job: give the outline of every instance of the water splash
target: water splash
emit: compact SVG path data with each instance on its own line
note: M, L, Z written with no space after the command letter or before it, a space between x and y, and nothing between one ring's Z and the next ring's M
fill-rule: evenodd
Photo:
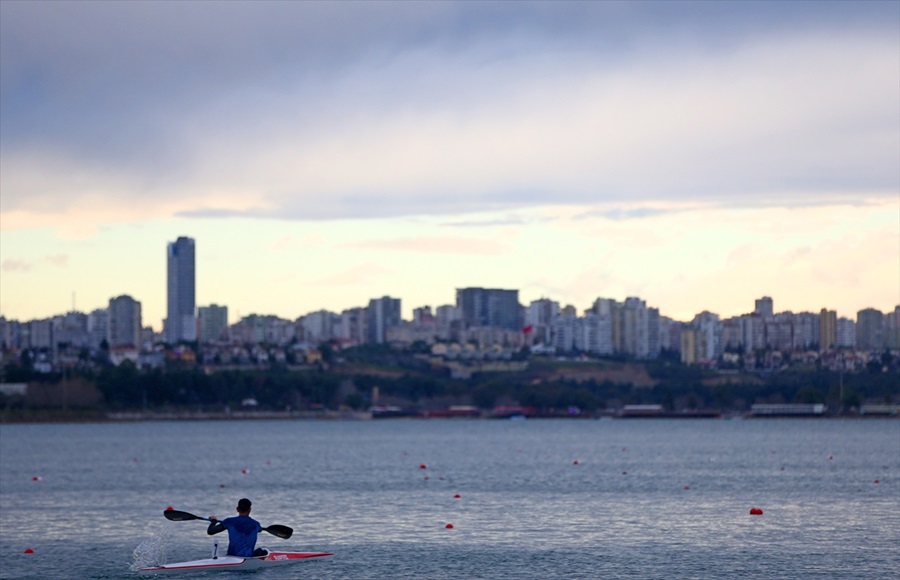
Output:
M133 551L134 560L130 567L133 572L148 567L161 566L166 564L166 549L172 529L166 526L161 526L152 532L150 537L141 542Z

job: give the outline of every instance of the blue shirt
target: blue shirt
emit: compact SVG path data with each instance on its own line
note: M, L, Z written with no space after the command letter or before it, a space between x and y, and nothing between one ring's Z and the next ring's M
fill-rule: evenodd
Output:
M249 516L240 515L227 518L221 522L222 526L228 531L229 543L226 555L244 557L252 557L257 540L258 532L261 531L261 524Z

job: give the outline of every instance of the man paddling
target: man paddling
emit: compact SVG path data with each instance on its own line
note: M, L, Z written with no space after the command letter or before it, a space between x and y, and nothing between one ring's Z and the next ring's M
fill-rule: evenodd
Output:
M251 501L245 497L239 500L236 510L239 516L230 517L220 522L214 517L210 517L210 524L207 530L208 535L213 535L228 530L229 541L227 555L232 556L244 557L263 556L267 554L267 550L260 548L255 550L258 534L262 529L261 524L249 516L252 506Z

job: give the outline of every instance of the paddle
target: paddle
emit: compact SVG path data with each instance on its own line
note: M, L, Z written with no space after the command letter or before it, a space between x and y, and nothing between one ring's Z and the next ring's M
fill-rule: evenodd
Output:
M213 521L209 518L194 515L187 512L171 509L173 510L164 510L164 516L171 521L189 521L194 520ZM274 524L261 529L282 539L289 539L293 533L293 529L287 526Z

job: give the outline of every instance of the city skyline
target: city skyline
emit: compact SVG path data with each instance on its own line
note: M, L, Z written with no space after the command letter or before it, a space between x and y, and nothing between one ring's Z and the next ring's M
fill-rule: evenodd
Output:
M323 308L337 313L386 295L402 299L404 320L416 306L452 304L458 287L516 288L524 305L543 296L583 310L597 297L640 297L678 321L707 310L726 317L747 313L759 296L773 296L778 311L817 312L824 307L850 318L865 307L891 312L900 296L900 4L876 2L742 3L623 2L581 3L214 3L0 2L0 315L21 321L105 307L111 297L128 295L141 302L144 321L158 331L167 315L165 243L184 235L197 240L196 305L227 304L231 315L271 314L292 320Z

